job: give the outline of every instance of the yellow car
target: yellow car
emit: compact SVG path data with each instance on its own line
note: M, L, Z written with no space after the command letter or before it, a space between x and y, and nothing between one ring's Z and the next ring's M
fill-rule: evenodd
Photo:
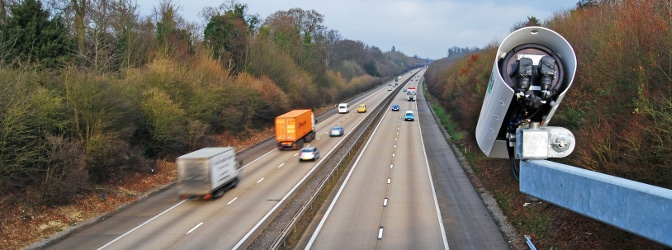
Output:
M366 112L366 104L360 104L357 109L358 113L362 113Z

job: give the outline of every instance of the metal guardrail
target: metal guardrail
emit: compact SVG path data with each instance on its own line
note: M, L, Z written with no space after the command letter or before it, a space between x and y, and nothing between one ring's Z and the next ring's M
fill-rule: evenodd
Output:
M672 247L672 190L609 175L555 162L544 160L529 160L520 162L520 191L524 193L607 224L660 243L668 247Z
M357 129L355 134L350 134L349 143L345 143L340 146L341 147L349 145L349 147L339 160L333 165L331 170L320 182L318 186L310 196L308 200L304 203L292 218L286 227L282 230L278 236L268 249L278 249L285 244L287 236L292 232L295 227L297 222L304 216L306 211L311 207L318 196L322 193L325 186L334 175L339 168L350 164L350 161L346 161L352 152L358 151L362 144L358 142L362 135L371 131L371 124L375 121L382 119L382 115L387 109L402 87L411 80L415 73L410 78L400 84L396 88L375 110L374 119L369 119L359 127Z

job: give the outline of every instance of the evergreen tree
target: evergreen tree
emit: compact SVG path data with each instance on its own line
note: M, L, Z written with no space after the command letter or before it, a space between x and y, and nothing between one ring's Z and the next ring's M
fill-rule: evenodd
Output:
M50 14L48 10L43 10L41 1L36 0L27 0L19 5L10 8L10 15L7 20L7 24L2 28L2 38L8 51L5 60L6 63L17 65L23 63L36 63L46 67L55 67L64 63L70 59L74 47L72 40L67 34L63 20L59 17L50 18Z
M368 74L372 76L379 77L381 76L377 68L376 63L374 60L372 60L367 63L363 65L364 69Z
M204 37L206 42L213 48L214 56L218 59L223 60L237 72L241 71L244 65L247 52L248 36L248 24L245 19L244 12L246 5L240 4L236 4L233 10L228 10L222 15L216 15L211 18L204 31Z

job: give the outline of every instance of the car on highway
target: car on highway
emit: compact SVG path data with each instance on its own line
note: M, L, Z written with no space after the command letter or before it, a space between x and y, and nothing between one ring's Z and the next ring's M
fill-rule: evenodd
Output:
M314 161L318 159L319 157L319 150L315 147L304 147L301 151L299 155L299 161Z
M413 121L414 119L414 112L409 110L408 112L407 110L404 116L404 120L407 121Z
M330 131L330 137L344 136L344 131L343 127L339 126L333 126Z
M362 113L366 112L367 108L366 110L366 104L360 104L357 109L358 113Z
M398 104L394 104L391 106L391 110L394 111L398 111L400 110L400 106Z
M348 104L346 103L340 103L338 106L338 112L339 114L343 114L348 113Z
M405 88L401 91L406 92L407 92L407 89Z

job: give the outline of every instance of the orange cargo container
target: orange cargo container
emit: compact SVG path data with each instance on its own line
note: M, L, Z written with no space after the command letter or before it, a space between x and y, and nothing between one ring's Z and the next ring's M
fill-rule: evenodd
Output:
M304 142L311 142L315 137L315 122L312 110L294 110L279 116L275 120L276 140L278 149L299 149L303 147Z

